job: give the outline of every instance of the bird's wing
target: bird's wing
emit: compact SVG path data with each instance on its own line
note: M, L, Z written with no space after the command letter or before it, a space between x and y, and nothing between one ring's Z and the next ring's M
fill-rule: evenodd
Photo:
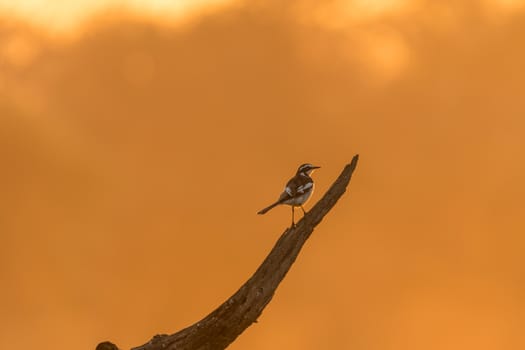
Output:
M313 182L310 178L303 176L296 176L287 182L284 190L279 199L281 201L283 201L303 194L313 187Z
M311 179L307 178L306 178L302 181L301 182L296 191L297 194L303 194L309 191L310 191L313 186L313 182Z

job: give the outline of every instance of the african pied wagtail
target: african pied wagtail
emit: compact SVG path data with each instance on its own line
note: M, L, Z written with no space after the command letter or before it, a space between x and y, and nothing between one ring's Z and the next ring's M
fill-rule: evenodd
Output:
M295 227L294 216L294 207L300 207L305 215L305 211L302 205L308 200L312 193L314 188L314 183L310 175L314 170L320 168L320 167L307 163L299 167L295 176L289 180L285 187L284 191L276 202L258 212L260 215L264 214L276 206L282 204L290 205L292 209L292 227Z

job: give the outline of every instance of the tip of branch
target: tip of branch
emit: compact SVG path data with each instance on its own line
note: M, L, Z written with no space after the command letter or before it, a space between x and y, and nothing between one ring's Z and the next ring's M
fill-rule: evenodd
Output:
M351 168L353 171L356 167L359 159L359 154L355 154L357 155L354 155L352 159L350 164L347 165L347 167Z

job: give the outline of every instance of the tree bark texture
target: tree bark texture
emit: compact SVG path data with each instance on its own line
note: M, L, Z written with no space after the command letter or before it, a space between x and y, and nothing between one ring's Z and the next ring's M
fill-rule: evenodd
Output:
M313 231L323 218L333 207L346 190L358 161L358 155L355 155L350 164L346 165L342 172L326 193L302 219L295 226L285 230L269 254L250 279L233 295L206 317L194 324L171 335L158 335L154 337L147 343L131 350L217 350L224 349L230 344L247 328L258 319L265 307L271 300L278 286L296 259L302 247Z

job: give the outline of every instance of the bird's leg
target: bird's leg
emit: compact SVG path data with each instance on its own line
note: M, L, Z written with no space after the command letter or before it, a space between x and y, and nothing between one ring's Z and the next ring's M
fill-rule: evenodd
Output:
M303 215L306 215L306 213L303 206L302 205L300 206L303 212Z
M292 228L295 227L294 216L294 207L293 205L291 206L292 210Z

